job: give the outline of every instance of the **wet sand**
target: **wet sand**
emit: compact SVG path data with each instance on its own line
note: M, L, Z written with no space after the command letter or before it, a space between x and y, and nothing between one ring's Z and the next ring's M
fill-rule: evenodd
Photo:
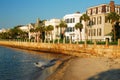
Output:
M47 78L47 80L120 80L120 58L113 59L111 58L105 58L101 57L103 58L72 58L67 60L60 66L59 67L52 75Z

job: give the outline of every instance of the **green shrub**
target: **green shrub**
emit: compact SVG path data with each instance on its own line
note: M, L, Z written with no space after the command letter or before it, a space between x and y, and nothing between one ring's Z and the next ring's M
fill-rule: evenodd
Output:
M108 44L113 45L117 45L118 44L117 40L116 42L111 42Z
M106 42L104 41L100 41L95 44L101 45L105 45Z

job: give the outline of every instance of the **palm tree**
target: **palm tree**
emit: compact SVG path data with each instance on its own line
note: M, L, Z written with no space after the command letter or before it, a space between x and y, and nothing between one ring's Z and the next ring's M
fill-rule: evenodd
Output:
M59 34L59 32L58 28L59 30L59 25L56 25L57 31L56 37L57 36L58 38Z
M52 32L54 29L55 28L51 25L48 25L46 28L46 32L49 33L50 33L52 39L53 39L53 35Z
M86 39L88 39L88 35L87 26L86 28L87 23L90 19L90 18L87 14L83 14L80 18L80 21L84 20L85 24L85 29Z
M40 38L41 39L44 40L43 32L45 31L45 25L44 27L45 23L44 25L45 20L39 20L38 18L38 20L35 27L36 29L35 30L38 41L37 39L38 42Z
M109 13L108 12L107 18L107 22L109 20L111 22L113 30L113 40L116 41L116 36L115 25L114 27L115 22L118 22L120 18L120 17L117 13L113 12Z
M60 24L59 25L60 29L61 27L61 34L60 32L61 36L61 39L63 39L65 30L66 26L67 28L67 23L66 25L65 21L61 20Z
M83 24L79 23L78 22L75 26L76 29L79 29L80 33L80 38L82 42L82 38L81 33L83 28Z

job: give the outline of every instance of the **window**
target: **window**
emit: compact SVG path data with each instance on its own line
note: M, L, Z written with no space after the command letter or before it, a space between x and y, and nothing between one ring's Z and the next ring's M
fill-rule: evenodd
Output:
M75 23L75 18L71 18L69 19L65 19L65 22L68 23Z
M97 28L97 35L98 37L98 32L99 30Z
M75 29L73 26L73 33Z
M99 19L100 17L100 24L102 24L102 17L100 15Z
M96 17L95 17L91 20L93 21L93 25L97 24L96 23Z
M96 29L94 29L94 36L96 36Z
M69 19L66 19L65 22L68 23L69 23Z
M107 23L107 16L105 16L105 23Z
M93 9L93 14L96 14L96 8Z
M96 17L94 17L94 23L96 26Z
M91 15L91 10L88 10L88 15Z
M72 32L72 27L70 27L70 32Z
M73 18L73 23L75 23L75 18Z
M102 17L100 16L98 17L97 18L97 24L102 24Z
M98 10L99 15L102 11L102 7L99 7Z
M98 16L97 18L97 25L98 23Z
M72 17L70 20L70 23L72 23Z
M106 11L107 13L110 12L110 7L108 6L106 6Z
M99 36L103 35L102 34L101 27L99 30Z
M106 11L106 5L103 5L102 8L102 13L105 13Z
M98 14L98 7L96 7L96 14Z
M115 12L119 14L119 8L117 6L115 9Z

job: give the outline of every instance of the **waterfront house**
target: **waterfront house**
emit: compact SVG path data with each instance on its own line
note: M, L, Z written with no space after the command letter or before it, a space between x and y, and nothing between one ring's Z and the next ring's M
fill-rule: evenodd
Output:
M48 40L52 40L53 39L54 40L60 38L60 29L59 25L60 23L60 19L52 19L45 21L45 26L47 26L52 25L54 28L52 32L53 33L48 36L46 34L45 38Z
M24 26L21 26L18 28L25 32L29 32L29 26L27 25L22 25Z
M6 29L2 28L1 30L0 28L0 33L3 33L9 31L9 29Z
M109 4L101 4L96 6L90 7L86 10L88 11L86 11L90 18L93 23L92 25L88 25L88 37L89 41L92 37L92 41L93 39L105 41L103 40L107 39L110 41L111 41L111 36L108 34L110 34L112 29L112 26L109 20L108 22L106 19L107 14L111 12L115 12L120 15L120 5L115 4L114 1L111 0Z
M35 24L34 23L30 23L29 25L28 23L28 30L29 30L28 34L29 40L33 37L36 35L32 32L29 31L32 29L34 29Z
M41 39L42 41L43 35L42 33L45 31L41 31L44 29L42 29L44 26L44 20L42 21L38 18L36 21L36 23L32 23L28 24L29 31L28 35L29 33L29 39L33 39L35 41L39 42Z
M77 13L70 14L66 14L63 18L67 25L67 30L66 28L65 34L66 40L70 40L71 38L72 42L78 41L79 40L80 42L80 34L79 30L75 29L76 22L77 23L81 22L80 21L80 17L83 15L79 12L75 12ZM85 39L85 25L84 21L82 21L83 27L81 34L82 36L82 41L86 40Z

